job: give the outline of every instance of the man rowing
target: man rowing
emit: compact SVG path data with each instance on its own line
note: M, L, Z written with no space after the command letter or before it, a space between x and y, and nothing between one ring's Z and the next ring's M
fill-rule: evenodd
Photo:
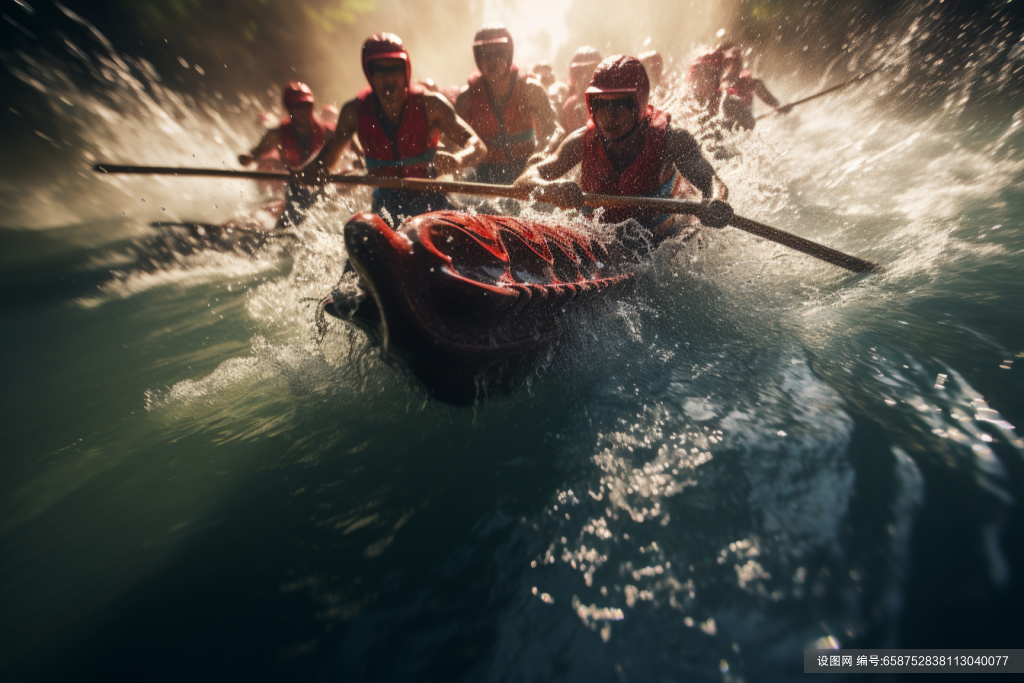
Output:
M582 46L575 51L570 61L568 81L568 92L562 108L560 122L564 130L568 133L580 129L587 123L588 115L584 92L590 82L595 69L602 59L601 55L595 48L588 46Z
M670 197L680 175L702 193L704 207L701 217L703 224L712 227L723 227L731 220L733 210L727 203L728 189L702 155L698 144L687 131L671 126L670 115L649 105L650 82L643 66L636 58L616 54L599 63L585 96L589 117L586 126L570 134L552 155L532 166L516 181L515 186L536 190L534 198L567 207L582 207L583 192L611 195L647 197ZM642 256L679 232L679 225L668 216L649 210L626 208L607 208L601 216L602 222L618 224L618 240L632 255ZM562 178L578 165L582 166L579 184Z
M283 102L289 116L280 125L267 131L257 145L250 152L238 155L238 162L245 167L256 161L269 162L276 158L282 165L298 169L323 147L333 134L334 125L323 121L314 113L314 94L307 84L299 82L290 82L283 89ZM285 207L277 226L299 225L305 218L304 212L315 200L315 194L308 189L291 182L286 189Z
M483 161L488 152L485 145L442 95L425 90L413 83L410 57L400 38L393 33L374 34L364 42L362 49L362 66L369 85L342 107L334 136L323 148L296 176L300 182L319 185L328 181L330 169L337 164L345 146L357 134L365 155L365 165L370 176L385 178L429 178L450 174ZM443 193L378 188L374 191L371 210L384 216L396 227L403 217L452 207L449 199ZM452 149L440 149L437 144L441 136Z
M544 88L538 81L529 78L513 63L514 45L510 32L502 24L485 24L475 35L473 45L474 58L478 68L468 79L468 85L462 90L455 104L456 113L467 122L487 146L487 156L476 168L476 181L485 183L508 184L522 173L530 157L538 151L547 152L555 146L564 134L555 119L555 114Z
M725 52L734 46L730 44L724 44L700 54L692 61L686 75L686 82L700 118L709 119L717 115L720 104L720 95L719 90L725 67Z
M719 89L721 100L721 115L726 128L751 130L755 127L755 118L752 111L753 99L755 95L762 101L781 114L789 113L790 107L781 106L779 102L760 79L753 78L752 73L744 68L742 53L738 47L732 47L724 52L724 71Z

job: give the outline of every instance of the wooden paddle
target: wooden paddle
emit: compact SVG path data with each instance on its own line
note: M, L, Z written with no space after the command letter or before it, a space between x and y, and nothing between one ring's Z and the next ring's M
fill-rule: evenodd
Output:
M881 69L882 65L842 83L819 92L807 97L788 104L780 108L791 108L796 106L821 97L860 81L872 75ZM754 120L760 120L775 115L778 111L774 111L757 116Z
M429 192L439 192L529 200L533 190L511 186L464 182L406 178L375 178L362 175L335 175L330 176L329 182L337 184L362 185L382 188ZM733 227L780 244L856 273L870 272L878 269L876 264L740 216L734 215L729 225ZM291 181L291 175L281 172L252 171L97 164L92 169L100 173L132 174L156 174L167 175ZM610 195L584 194L584 201L588 206L600 207L648 208L659 212L693 215L700 219L705 207L700 203L660 198L633 197Z

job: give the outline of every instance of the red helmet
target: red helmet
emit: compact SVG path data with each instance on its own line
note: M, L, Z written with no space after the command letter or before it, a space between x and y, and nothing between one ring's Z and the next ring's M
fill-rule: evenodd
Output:
M314 96L312 91L306 83L298 82L291 82L286 84L283 90L283 100L285 107L301 103L314 103Z
M388 33L372 34L364 43L362 49L362 65L364 74L369 82L370 72L368 66L370 61L382 59L403 59L406 66L406 76L407 86L412 86L411 71L411 61L401 38L394 34Z
M578 64L585 64L598 63L603 59L597 49L590 46L582 46L574 52L570 60L570 66Z
M593 118L591 99L593 95L605 93L627 93L633 96L639 120L648 115L647 111L650 88L650 82L646 71L642 63L632 56L615 55L604 60L597 66L589 87L585 92L588 110Z
M487 45L502 44L507 46L507 61L511 65L514 52L514 45L512 37L507 28L501 23L496 22L494 23L485 23L475 34L473 43L474 53L476 53L476 48Z
M570 87L570 89L574 89L576 85L584 85L582 84L575 84L576 76L573 74L581 71L581 67L585 67L591 65L595 65L601 62L602 58L601 54L594 48L590 46L582 46L575 51L570 59L568 81L567 83Z

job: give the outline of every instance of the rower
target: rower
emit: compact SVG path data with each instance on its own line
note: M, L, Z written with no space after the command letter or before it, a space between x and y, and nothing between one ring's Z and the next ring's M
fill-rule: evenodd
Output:
M740 128L747 130L754 129L755 119L752 110L753 99L755 95L762 101L781 114L789 113L790 107L782 106L760 79L753 78L751 72L743 69L743 58L740 48L734 47L724 52L724 71L719 91L721 98L721 115L727 128L735 129Z
M686 80L692 97L702 118L712 118L718 113L720 101L719 89L724 71L725 52L734 46L731 44L724 44L700 54L692 62L687 73Z
M568 83L568 93L564 102L561 114L560 122L564 130L568 133L575 131L586 125L588 118L588 113L584 93L597 66L603 60L600 54L595 48L588 46L582 46L576 50L570 61Z
M483 183L508 184L522 173L530 157L538 151L546 153L554 149L564 133L555 120L555 113L544 89L538 81L529 78L512 62L514 46L511 35L504 25L495 23L484 25L475 35L473 45L474 57L479 70L471 74L455 105L456 113L470 125L487 146L487 156L476 168L476 180Z
M724 227L732 219L732 208L727 204L728 190L702 155L698 144L689 133L670 124L670 115L648 104L650 85L644 66L634 57L617 55L601 61L585 94L590 117L585 127L570 134L554 154L532 166L515 182L515 186L536 190L534 198L568 208L582 206L582 192L624 196L669 197L680 175L702 193L704 208L701 221L709 227ZM607 208L601 216L602 222L617 224L620 243L635 256L642 256L680 231L680 226L664 214L629 208ZM579 184L562 178L578 165L582 165Z
M249 152L238 156L238 162L245 167L258 160L262 171L269 166L273 168L275 159L287 167L298 168L323 147L333 134L334 124L322 121L314 112L314 94L307 84L299 82L290 82L283 88L283 101L289 115L278 126L267 131L257 145ZM305 211L316 200L316 195L307 188L292 183L287 186L284 211L277 227L298 226L305 218Z
M362 49L362 67L369 84L341 109L334 138L295 177L308 184L325 184L329 178L329 172L338 162L344 147L357 134L365 155L365 164L370 176L393 178L431 178L452 173L481 162L487 154L486 147L464 120L458 117L451 103L442 95L425 90L413 83L409 55L400 38L392 33L374 34L364 42ZM374 191L371 210L384 216L396 228L402 218L453 206L443 193L378 188ZM441 137L453 148L442 150L437 145Z

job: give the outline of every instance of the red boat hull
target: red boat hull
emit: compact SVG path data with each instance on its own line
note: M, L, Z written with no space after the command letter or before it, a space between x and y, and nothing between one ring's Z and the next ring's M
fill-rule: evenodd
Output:
M434 212L408 220L395 232L377 214L359 213L346 224L344 234L348 256L369 298L356 305L337 291L323 302L323 311L360 325L379 341L385 351L404 362L437 397L456 404L472 403L487 386L487 376L513 376L516 367L558 335L561 318L626 289L634 282L634 273L616 266L605 244L573 229L503 216L482 216L451 212Z

